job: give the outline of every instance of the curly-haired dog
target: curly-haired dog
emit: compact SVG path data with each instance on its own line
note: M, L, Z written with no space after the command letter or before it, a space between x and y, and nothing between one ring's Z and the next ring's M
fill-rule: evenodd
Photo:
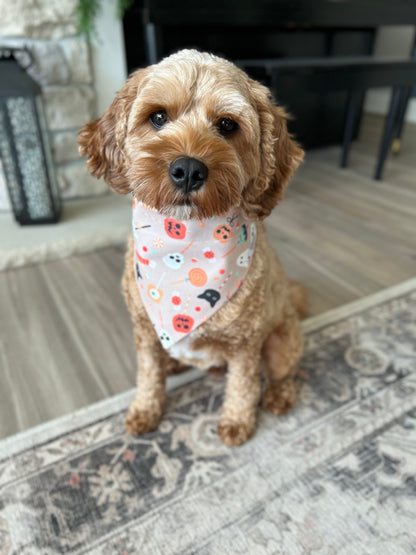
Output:
M286 278L275 254L268 242L262 221L282 198L287 183L302 159L303 153L287 132L285 111L273 104L269 90L252 79L230 62L210 54L184 50L132 75L102 117L84 126L79 135L80 153L87 156L87 165L93 176L102 177L118 194L133 193L133 232L126 258L123 288L133 323L139 371L137 392L126 418L127 431L134 434L149 432L157 426L165 406L165 377L190 365L206 368L226 364L228 368L226 392L217 433L227 445L237 446L251 437L255 430L256 412L261 393L261 365L265 376L262 406L277 415L286 412L297 397L294 382L295 366L302 353L302 337L299 316L307 308L303 290Z

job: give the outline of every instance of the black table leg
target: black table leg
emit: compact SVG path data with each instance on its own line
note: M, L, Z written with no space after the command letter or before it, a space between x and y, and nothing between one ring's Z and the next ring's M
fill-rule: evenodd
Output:
M397 115L402 93L402 89L398 88L394 88L392 94L389 110L384 130L384 132L379 154L375 176L375 180L380 180L382 173L385 160L390 146L394 128L397 122Z
M349 93L347 105L343 139L343 144L341 162L341 167L345 168L347 164L350 143L354 131L354 127L356 119L357 110L361 97L361 93L359 92L353 91Z
M392 150L394 154L399 154L401 147L401 137L403 130L406 112L409 101L413 91L413 87L407 87L404 91L398 112L397 123L397 127L394 135L395 135L392 146Z
M155 64L159 61L159 57L160 49L158 42L158 32L156 25L149 22L145 24L145 41L147 61L148 65Z

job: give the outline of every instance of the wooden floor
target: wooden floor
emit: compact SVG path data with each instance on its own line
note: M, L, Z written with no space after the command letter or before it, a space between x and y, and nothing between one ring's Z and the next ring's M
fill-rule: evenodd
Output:
M91 254L0 273L0 437L14 433L127 389L135 385L135 359L130 322L120 290L124 249L113 247ZM338 169L340 147L308 152L306 161L291 184L284 201L268 220L270 238L288 274L302 282L309 293L310 313L314 315L393 285L416 275L416 126L406 125L401 156L387 160L383 181L377 182L372 179L382 129L379 118L367 117L359 140L353 144L348 169Z

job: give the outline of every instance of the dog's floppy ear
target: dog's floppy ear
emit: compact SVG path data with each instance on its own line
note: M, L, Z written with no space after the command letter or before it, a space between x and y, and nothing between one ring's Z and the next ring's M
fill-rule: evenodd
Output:
M292 138L287 129L287 122L288 116L284 109L274 104L269 90L255 81L250 80L251 93L259 116L260 130L260 174L249 183L243 195L243 208L248 217L256 219L263 219L268 216L275 206L283 197L285 189L291 177L303 159L304 152Z
M124 152L124 143L127 132L128 118L134 101L147 74L147 68L135 72L126 82L110 106L100 118L85 125L79 132L78 141L80 154L87 156L86 165L93 176L99 178L103 176L106 182L117 192L123 194L130 192L129 184L126 176L127 162Z

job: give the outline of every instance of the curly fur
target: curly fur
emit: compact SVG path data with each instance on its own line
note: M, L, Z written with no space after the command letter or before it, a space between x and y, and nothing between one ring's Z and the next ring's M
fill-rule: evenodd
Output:
M137 199L167 215L180 219L201 218L225 214L237 206L257 225L257 241L253 261L243 285L226 305L179 344L186 344L186 349L177 349L171 357L162 347L143 306L133 271L133 241L129 243L123 280L123 289L133 322L139 369L137 393L126 418L126 428L131 433L146 433L158 425L165 403L165 377L190 365L204 367L228 365L226 393L218 433L226 444L236 446L250 438L255 430L256 410L261 394L260 363L263 359L265 383L262 401L264 408L280 415L291 407L297 395L293 380L296 364L302 353L302 338L299 317L306 312L306 298L302 289L287 279L274 252L268 242L262 221L282 198L287 184L303 157L303 152L287 131L285 111L273 103L268 89L253 80L231 63L215 56L191 50L184 50L132 75L102 117L84 126L79 135L80 153L87 156L86 165L94 176L103 177L112 188L120 193L134 192ZM183 155L199 159L209 168L208 177L203 187L186 195L172 184L168 172L170 162ZM230 136L221 136L217 124L223 117L238 122L238 130ZM149 114L164 109L170 119L162 129L156 130L149 121Z

